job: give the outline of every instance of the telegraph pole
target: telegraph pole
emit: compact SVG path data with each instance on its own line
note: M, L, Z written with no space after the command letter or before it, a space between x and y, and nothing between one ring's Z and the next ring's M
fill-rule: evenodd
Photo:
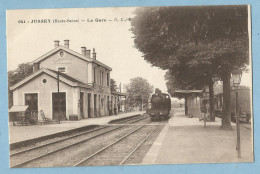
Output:
M60 82L59 77L59 71L57 71L57 80L58 94L58 121L60 125L60 114L61 116L60 107L60 91L59 87L60 89L59 84L59 80Z
M236 117L236 121L237 135L237 144L238 158L241 158L241 153L240 138L240 119L239 121L241 113L241 108L239 107L238 100L238 94L237 87L235 87L236 102L235 107L236 105L235 113Z

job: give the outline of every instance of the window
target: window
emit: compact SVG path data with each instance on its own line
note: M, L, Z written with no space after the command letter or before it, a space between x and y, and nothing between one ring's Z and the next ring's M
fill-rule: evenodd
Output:
M102 84L102 73L100 69L99 73L100 71L100 78L99 79L100 83L98 84Z
M64 52L62 51L61 52L60 50L59 55L61 58L64 56Z
M46 83L47 81L48 80L44 79L43 78L42 83Z
M97 68L93 67L93 73L94 83L96 83L96 69Z
M101 72L102 82L101 80L103 86L104 84L104 75L103 71Z
M65 73L67 72L66 67L58 67L58 72Z
M107 86L109 86L109 73L107 73Z
M38 94L36 93L32 93L28 94L25 94L25 105L26 105L30 106L28 107L28 111L38 110Z

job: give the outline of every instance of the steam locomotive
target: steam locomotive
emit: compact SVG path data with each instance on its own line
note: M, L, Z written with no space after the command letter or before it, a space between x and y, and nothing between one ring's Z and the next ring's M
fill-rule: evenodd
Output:
M158 119L162 120L166 120L170 118L171 102L170 96L167 94L163 93L158 89L156 89L155 92L156 93L152 95L150 103L151 103L151 105L149 109L147 110L147 114L150 115L151 121L158 120Z

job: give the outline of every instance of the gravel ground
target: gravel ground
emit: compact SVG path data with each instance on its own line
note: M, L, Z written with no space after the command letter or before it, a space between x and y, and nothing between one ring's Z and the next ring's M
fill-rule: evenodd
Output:
M89 129L85 131L76 131L70 134L63 136L61 136L57 137L42 141L36 143L21 147L11 150L10 149L10 154L25 150L31 148L32 148L43 145L58 141L66 138L81 134L81 133L97 129L102 127L106 127L104 126L97 126L97 127L90 129Z
M137 116L134 116L126 118L124 118L117 120L113 120L108 123L110 124L120 124L120 122L124 122L129 120L129 121L133 120L147 117L147 115L141 115Z
M32 144L22 147L11 150L10 149L10 154L25 150L31 148L47 144L54 142L70 137L81 134L81 133L86 132L92 130L98 129L106 126L97 126L97 127L90 129L89 129L85 131L84 130L82 131L77 131L76 133L76 131L70 134L65 136L61 136L46 140L42 141ZM128 119L130 120L124 120L124 122L119 124L129 124L134 121L134 120L132 120L133 118ZM141 118L145 118L142 116L137 116L135 120L140 119ZM114 121L114 123L117 123L122 121L122 120L118 121Z
M77 145L68 149L61 150L60 152L56 152L55 154L49 155L45 157L25 166L26 167L45 167L68 166L72 166L75 162L72 164L73 161L77 161L82 154L81 153L77 156L73 156L76 152L80 151L87 149L84 147L90 147L86 150L90 153L94 151L99 147L107 145L107 142L114 141L118 138L122 137L123 134L127 134L125 132L129 131L133 129L133 127L137 127L136 125L131 126L121 125L125 128L121 128L112 133L108 133L105 137L101 138L95 138L79 145ZM10 162L11 166L15 165L27 160L34 158L52 151L83 140L92 137L96 135L116 128L121 126L114 125L103 129L98 130L89 134L81 135L72 139L66 140L62 142L51 145L27 152L10 157ZM25 147L20 148L12 151L12 153L33 147L45 144L52 142L83 133L84 132L76 132L72 135L54 138L49 140ZM66 159L73 159L69 161L58 158L59 154L65 152L66 156ZM137 124L146 124L149 122L149 118L142 120L137 122ZM131 120L133 121L129 121L123 122L129 124L135 121ZM101 127L93 128L95 129L102 128ZM72 152L71 154L66 152ZM135 120L140 119L139 117ZM63 154L59 156L64 156ZM51 158L51 160L48 159Z
M110 165L119 165L122 160L145 138L156 126L145 126L136 132L130 135L126 138L113 145L104 151L90 159L83 163L82 166L91 166Z
M72 138L61 142L55 143L55 144L39 148L23 153L15 155L10 157L10 162L11 166L14 165L18 164L24 161L34 158L53 151L59 149L60 149L69 145L85 140L102 133L106 132L110 130L116 129L117 127L106 127L108 128L101 129L94 132L89 133L81 135L77 137ZM121 126L117 126L119 127Z
M144 158L146 154L149 150L156 139L157 137L160 133L164 127L164 125L161 125L160 127L155 130L153 134L151 134L151 135L137 150L125 161L123 165L132 165L141 164L143 159Z
M66 149L53 154L49 155L38 160L34 161L29 164L28 164L23 167L55 167L68 166L72 166L76 163L100 149L120 138L138 126L126 126L121 129L119 129L103 136L92 139L86 142Z

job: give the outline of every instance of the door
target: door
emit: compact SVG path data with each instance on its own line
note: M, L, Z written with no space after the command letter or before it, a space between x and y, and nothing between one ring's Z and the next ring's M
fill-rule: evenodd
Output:
M94 117L97 117L97 94L94 94Z
M31 111L38 111L38 94L36 93L32 93L28 94L25 94L25 105L26 105L30 106L28 107L28 111L31 113Z
M57 93L52 93L52 103L53 115L53 119L57 119L58 120L59 116L61 120L65 120L67 119L66 116L66 93L64 92L60 92L59 94Z
M88 93L88 116L90 119L91 115L91 95L92 94Z
M84 104L83 106L84 100L83 101L84 97L84 93L82 92L80 92L80 114L81 118L84 118L84 110L83 112L84 108Z
M109 107L109 96L107 96L107 110L108 116L110 114L109 111L110 110Z

